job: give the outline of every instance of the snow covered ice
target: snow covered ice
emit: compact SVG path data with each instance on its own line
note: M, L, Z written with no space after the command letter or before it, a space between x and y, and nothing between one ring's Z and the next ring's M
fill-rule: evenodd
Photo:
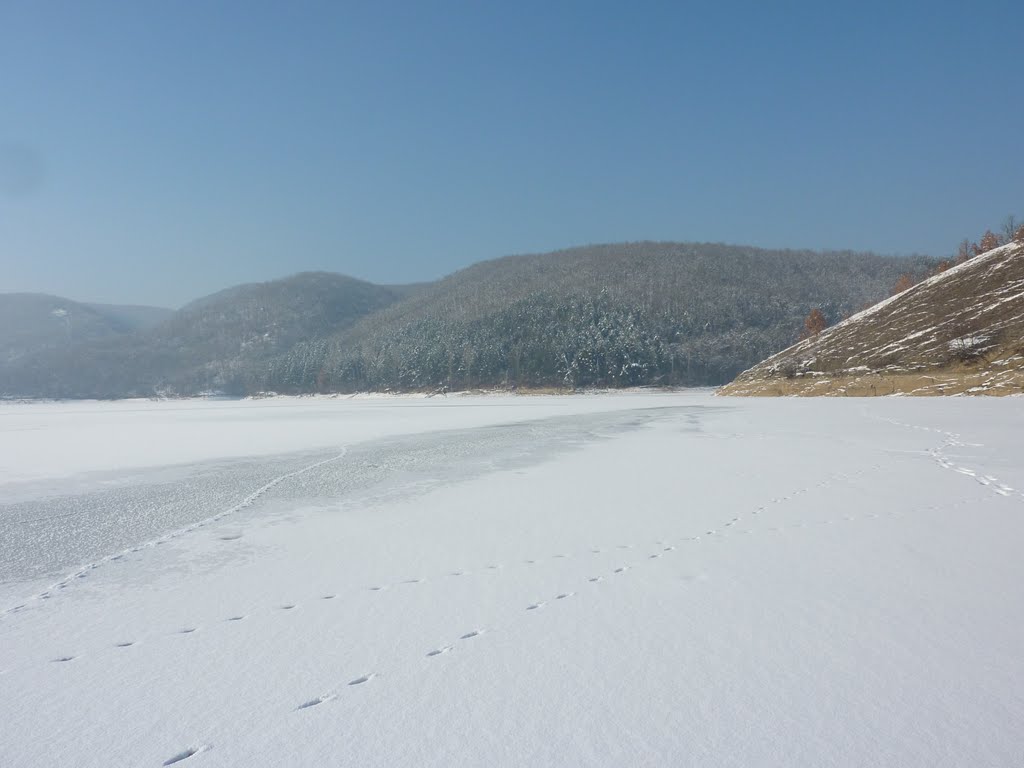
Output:
M0 404L0 766L750 766L1013 766L1024 760L1024 517L1024 399L729 399L703 393L621 394L555 397L327 398L170 402Z

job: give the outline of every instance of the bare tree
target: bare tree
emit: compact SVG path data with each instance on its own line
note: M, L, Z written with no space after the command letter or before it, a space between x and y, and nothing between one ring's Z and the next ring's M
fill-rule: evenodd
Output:
M1015 216L1011 214L1006 217L1003 221L1000 236L1001 243L1005 244L1014 241L1018 229L1023 225L1016 220Z

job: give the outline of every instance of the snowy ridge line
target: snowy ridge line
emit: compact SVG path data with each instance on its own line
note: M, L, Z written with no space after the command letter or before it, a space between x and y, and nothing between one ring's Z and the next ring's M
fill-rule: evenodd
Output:
M855 314L833 327L848 324L873 315L885 307L891 304L901 296L908 296L925 288L940 282L952 279L961 272L978 269L980 264L994 260L999 256L1018 247L1020 243L1010 242L986 252L966 261L952 266L942 272L928 277L904 291L889 297Z
M54 591L65 589L77 580L84 578L92 571L108 563L119 560L127 555L151 548L172 540L217 521L228 515L235 513L252 505L268 492L281 483L328 464L341 460L348 453L348 448L344 446L339 454L274 478L258 488L236 504L213 515L145 542L103 557L95 561L85 564L53 584L45 591L29 597L18 604L0 611L0 618L22 611L31 602L50 599Z
M973 468L958 465L947 457L942 449L950 447L962 447L971 446L979 444L961 442L961 434L940 429L912 424L885 417L874 417L893 425L915 430L931 432L943 435L945 439L941 445L935 448L928 449L928 453L941 468L953 471L972 478L981 485L988 487L996 494L1005 497L1015 496L1024 501L1024 490L1015 489L1001 481L993 475L985 474Z

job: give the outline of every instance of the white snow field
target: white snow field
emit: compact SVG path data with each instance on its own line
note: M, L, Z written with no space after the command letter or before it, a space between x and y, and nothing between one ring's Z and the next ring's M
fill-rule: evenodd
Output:
M235 402L0 404L0 766L401 766L1024 766L1024 399L732 399L697 393L537 397L287 399Z

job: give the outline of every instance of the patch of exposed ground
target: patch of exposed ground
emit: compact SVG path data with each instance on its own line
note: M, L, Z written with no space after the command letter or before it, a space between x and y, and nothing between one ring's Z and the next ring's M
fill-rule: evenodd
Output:
M1024 243L1011 243L988 252L921 283L771 357L741 374L718 394L740 396L806 396L941 395L968 394L1004 395L1024 393Z

